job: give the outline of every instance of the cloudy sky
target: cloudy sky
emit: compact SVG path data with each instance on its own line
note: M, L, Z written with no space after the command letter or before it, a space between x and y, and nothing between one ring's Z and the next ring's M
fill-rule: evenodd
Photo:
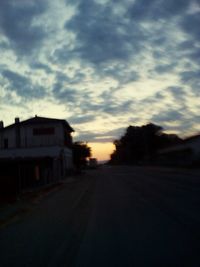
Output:
M5 125L11 124L16 116L26 119L35 115L67 119L76 132L75 139L87 141L92 144L94 155L100 158L108 158L112 140L120 136L128 125L139 125L150 122L160 125L168 132L176 133L184 136L200 132L200 0L80 0L0 0L0 119L4 120Z

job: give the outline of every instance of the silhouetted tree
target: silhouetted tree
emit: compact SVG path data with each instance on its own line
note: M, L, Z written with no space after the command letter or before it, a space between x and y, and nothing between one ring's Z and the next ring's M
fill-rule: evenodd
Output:
M77 169L81 169L81 168L86 166L87 162L87 158L91 157L91 149L86 142L80 141L73 143L73 159L74 165L75 165Z
M154 123L150 123L141 127L137 126L129 126L126 130L125 134L118 140L114 140L115 150L111 155L111 159L110 162L114 164L121 164L125 163L132 164L136 164L140 162L145 160L149 160L155 157L158 149L173 145L181 141L181 139L176 135L168 135L162 132L162 127L158 125L152 124Z

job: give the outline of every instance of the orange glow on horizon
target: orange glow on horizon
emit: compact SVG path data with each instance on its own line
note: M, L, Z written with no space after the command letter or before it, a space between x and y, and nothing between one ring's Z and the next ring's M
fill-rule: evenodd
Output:
M110 158L110 154L114 151L115 147L112 142L107 142L105 143L88 143L88 146L91 147L92 151L92 157L97 158L98 161L105 160L109 160Z

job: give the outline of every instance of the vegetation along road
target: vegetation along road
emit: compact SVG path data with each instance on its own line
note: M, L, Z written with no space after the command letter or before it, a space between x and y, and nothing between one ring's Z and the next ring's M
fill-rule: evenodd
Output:
M29 213L24 215L22 219L0 230L0 258L1 266L77 266L87 267L110 266L200 266L200 215L199 211L200 203L200 177L197 172L172 170L163 168L137 167L124 167L105 167L101 169L89 171L75 182L64 184L62 188L46 197Z

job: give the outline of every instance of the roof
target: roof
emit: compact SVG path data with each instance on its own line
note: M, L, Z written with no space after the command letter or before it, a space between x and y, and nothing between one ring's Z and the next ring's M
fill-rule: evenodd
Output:
M184 138L184 142L188 142L192 141L196 139L200 139L200 134L196 135L194 135L189 137L185 139Z
M165 153L171 152L174 151L181 151L187 149L189 149L192 142L197 140L199 139L200 141L200 135L193 135L195 136L191 136L183 140L184 141L179 144L172 146L159 150L159 152L160 154Z
M65 127L66 127L68 131L73 132L74 132L74 130L69 124L66 120L62 119L49 118L36 116L35 117L22 121L21 121L18 123L17 124L21 125L25 125L42 124L47 123L58 122L62 123L64 126ZM15 127L16 125L16 123L14 123L1 129L1 131L7 129L9 129Z

